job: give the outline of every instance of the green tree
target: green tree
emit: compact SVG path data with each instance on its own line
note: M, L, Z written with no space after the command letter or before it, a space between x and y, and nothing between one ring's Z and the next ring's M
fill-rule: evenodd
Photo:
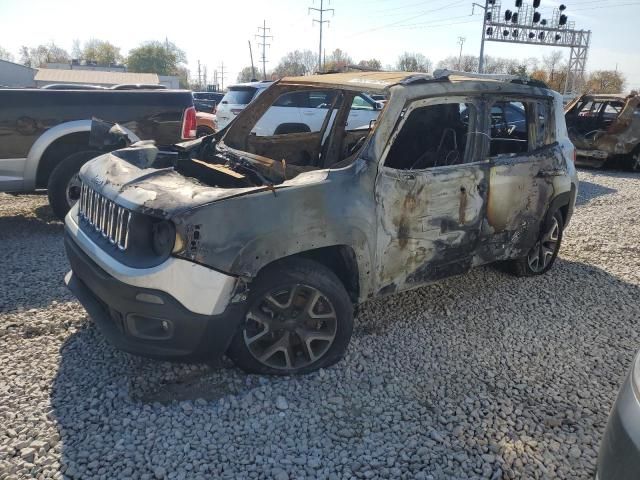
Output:
M107 66L111 64L121 62L123 58L120 52L120 48L110 43L110 42L97 39L91 39L85 43L81 51L80 58L87 61L94 61L98 63L98 65Z
M0 60L14 61L14 58L12 54L7 50L0 46Z
M151 41L142 44L138 47L131 50L126 62L129 71L141 73L155 73L161 75L177 75L182 64L186 62L186 54L174 44L170 42Z
M399 71L414 72L428 72L432 70L432 62L422 54L416 53L405 52L397 59L397 67Z
M70 61L70 57L67 51L52 42L46 45L42 45L32 48L23 45L20 50L20 59L21 63L27 66L35 68L42 67L49 63L66 63Z

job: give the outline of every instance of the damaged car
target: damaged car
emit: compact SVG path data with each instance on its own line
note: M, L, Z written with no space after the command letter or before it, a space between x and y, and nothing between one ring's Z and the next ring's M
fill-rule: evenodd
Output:
M576 147L578 164L599 168L612 161L635 172L640 172L640 96L634 94L629 96L613 94L590 94L579 97L566 107L566 122L570 138Z
M528 84L517 79L442 73L437 76L390 72L358 72L286 78L270 86L225 129L216 134L161 150L148 141L104 154L86 164L81 171L81 199L65 219L65 246L72 269L64 279L111 343L128 352L164 358L209 358L226 353L242 370L270 374L298 374L331 365L345 355L359 303L414 288L493 262L505 262L519 276L545 274L553 264L574 208L578 183L574 166L574 149L567 135L561 97L541 84ZM272 122L272 110L293 94L313 96L324 116L309 132L259 128L264 119ZM363 90L388 95L389 100L374 121L351 122ZM114 125L101 142L106 146L118 131ZM513 112L523 117L514 123Z

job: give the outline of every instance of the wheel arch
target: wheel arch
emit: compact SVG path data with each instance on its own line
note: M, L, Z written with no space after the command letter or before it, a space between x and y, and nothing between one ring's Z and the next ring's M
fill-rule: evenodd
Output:
M568 224L573 212L572 203L572 199L574 199L576 194L576 187L572 182L570 191L568 191L561 193L554 198L550 204L545 217L544 228L547 228L550 224L552 218L556 211L560 211L563 222L563 229Z

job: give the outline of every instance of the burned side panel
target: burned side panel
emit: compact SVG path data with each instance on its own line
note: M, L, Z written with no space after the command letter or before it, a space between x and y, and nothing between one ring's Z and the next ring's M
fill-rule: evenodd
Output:
M381 294L412 288L447 276L464 272L472 266L474 251L477 244L486 206L485 195L488 184L488 166L480 164L454 167L429 171L407 172L384 168L378 180L378 213L380 225L377 240L378 289Z

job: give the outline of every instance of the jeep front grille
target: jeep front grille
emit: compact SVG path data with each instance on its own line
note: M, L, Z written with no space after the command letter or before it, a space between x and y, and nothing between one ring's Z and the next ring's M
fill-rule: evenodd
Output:
M79 214L81 219L85 221L111 243L121 250L127 250L129 239L129 226L132 215L130 211L118 205L90 188L86 185L82 183L79 205Z

